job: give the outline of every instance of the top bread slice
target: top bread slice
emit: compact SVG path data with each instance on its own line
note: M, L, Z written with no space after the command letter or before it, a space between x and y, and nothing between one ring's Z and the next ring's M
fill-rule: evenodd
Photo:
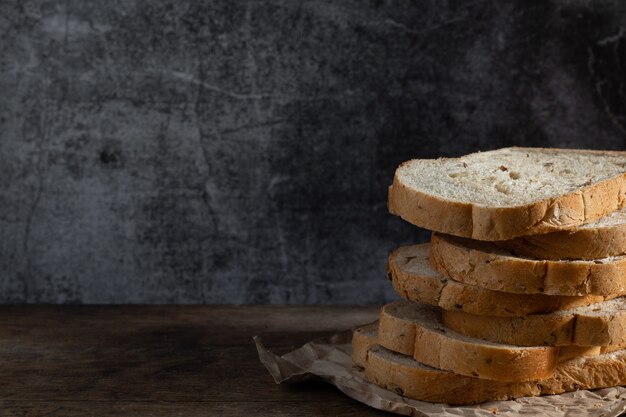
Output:
M510 250L516 255L548 260L593 260L622 255L626 254L626 209L624 207L593 222L585 224L574 229L540 235L534 235L524 236L510 240L494 243L503 248Z
M457 236L489 241L506 240L525 235L546 233L569 229L593 221L624 206L626 190L626 152L531 148L504 148L498 150L471 154L458 158L443 158L431 160L410 160L400 165L395 174L393 183L389 190L389 211L420 227Z

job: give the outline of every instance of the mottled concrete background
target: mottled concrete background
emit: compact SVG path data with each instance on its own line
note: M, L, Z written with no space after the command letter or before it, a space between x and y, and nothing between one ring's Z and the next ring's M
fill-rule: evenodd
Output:
M0 302L93 303L380 303L394 296L384 273L387 252L395 246L425 239L427 234L386 213L386 190L397 164L412 157L454 156L475 150L517 145L625 149L626 2L588 1L363 1L224 0L206 1L14 1L0 1Z

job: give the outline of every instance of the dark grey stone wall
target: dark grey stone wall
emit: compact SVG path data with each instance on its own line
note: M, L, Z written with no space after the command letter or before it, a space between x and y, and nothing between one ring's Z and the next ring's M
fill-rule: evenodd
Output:
M378 303L394 297L384 272L387 252L398 245L427 239L427 234L386 213L386 190L397 164L409 158L448 156L512 145L625 149L626 7L622 1L328 1L254 0L176 1L0 1L0 302L165 303Z

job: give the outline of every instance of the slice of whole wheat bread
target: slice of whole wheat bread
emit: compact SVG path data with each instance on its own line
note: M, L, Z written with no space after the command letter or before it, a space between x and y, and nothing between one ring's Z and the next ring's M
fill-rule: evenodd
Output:
M624 207L593 222L588 223L571 230L538 235L529 235L505 241L495 242L498 246L510 250L517 255L551 260L568 259L581 259L590 260L622 255L626 254L626 209Z
M379 324L378 321L373 323L356 328L353 332L352 343L352 361L355 366L363 368L366 362L368 349L378 343L378 330ZM559 348L558 359L559 363L581 357L588 357L622 350L626 348L626 344L618 345L596 346L564 346Z
M474 153L458 158L443 158L431 160L411 160L400 165L396 171L393 182L389 189L388 202L389 211L418 226L444 233L481 240L506 240L525 235L546 233L573 228L611 213L624 205L626 190L626 153L601 151L530 148L504 148L493 151Z
M626 293L626 256L613 257L594 260L542 260L518 256L489 242L483 242L436 233L432 234L429 257L432 267L447 277L470 284L498 291L528 294L540 293L552 295L582 295L591 294L608 296Z
M406 397L424 401L462 405L476 404L488 401L506 400L521 397L556 394L583 389L592 389L626 385L626 351L622 350L591 357L582 357L559 363L553 376L539 381L519 382L504 382L473 378L434 368L423 364L408 356L391 351L379 345L375 345L369 348L364 366L366 379L384 388Z
M446 310L456 310L474 314L494 316L512 317L530 314L543 314L587 305L600 302L619 295L603 296L590 295L582 296L556 296L540 294L518 294L495 291L449 279L436 271L429 265L429 244L421 244L401 247L393 251L389 256L387 267L389 276L397 293L408 300L438 306Z
M551 377L557 364L559 349L550 346L524 347L493 343L465 336L445 328L440 317L440 310L426 305L404 301L399 301L383 306L380 313L378 332L378 343L386 348L396 352L409 355L425 365L463 375L502 381L529 381Z
M457 311L442 311L442 321L448 328L465 335L495 342L526 346L548 345L559 346L573 345L588 346L620 345L626 343L626 297L615 299L587 306L549 314L531 315L520 317L494 317L469 314Z

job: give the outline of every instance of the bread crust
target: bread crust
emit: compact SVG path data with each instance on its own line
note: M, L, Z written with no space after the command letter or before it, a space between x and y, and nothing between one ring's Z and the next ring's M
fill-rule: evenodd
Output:
M428 258L429 244L423 244L396 248L389 256L387 267L388 275L392 282L394 288L399 295L408 300L438 306L446 310L453 310L476 314L507 317L516 317L531 314L543 314L597 303L618 296L598 296L594 295L578 296L559 296L539 294L518 294L495 291L453 280L443 276L430 268ZM409 262L422 264L423 269L429 269L428 273L421 273L410 268Z
M558 349L550 346L525 347L488 343L478 339L464 337L444 328L439 317L433 324L424 319L424 313L431 310L436 318L437 313L434 309L408 302L401 301L384 305L381 310L378 334L378 343L388 349L409 355L420 362L438 369L446 370L462 375L485 379L504 381L528 381L549 378L553 373L558 360Z
M386 389L409 398L438 403L447 403L453 405L474 404L487 401L502 400L526 396L536 396L541 394L541 388L534 382L519 382L515 383L486 380L459 375L448 371L423 366L416 361L387 350L381 346L373 346L368 353L365 369L365 375L366 379Z
M459 311L442 311L442 321L445 326L461 334L498 343L502 343L523 346L536 346L540 345L563 346L571 345L584 346L597 346L620 345L626 343L626 310L622 310L624 302L611 306L606 306L612 302L595 304L592 308L587 307L555 314L535 315L530 315L523 317L494 317L469 314Z
M626 293L626 256L622 256L591 261L543 260L516 256L490 243L473 241L468 239L433 233L430 248L430 258L431 266L440 273L455 280L497 291L525 294L538 294L579 296L590 294L608 296Z
M367 352L369 348L377 343L378 322L375 322L368 325L362 326L354 330L351 343L352 347L352 361L354 366L363 368L366 362Z
M626 385L626 351L621 350L614 353L585 358L580 358L560 363L552 377L540 381L520 382L506 382L487 380L458 375L447 371L426 367L407 357L387 350L381 346L374 345L369 350L365 367L365 375L366 379L384 388L409 398L425 401L443 403L454 405L467 405L481 403L487 401L506 400L520 397L556 394L583 389L592 389Z
M583 187L575 191L561 196L538 201L525 205L505 207L491 206L447 199L411 188L402 182L397 171L388 192L388 208L390 212L413 224L427 229L452 235L480 240L491 241L507 240L526 235L547 233L570 229L599 218L622 207L625 203L626 189L626 173ZM591 154L623 154L623 152L532 148L533 151L580 153ZM531 148L514 148L522 150ZM406 161L402 166L412 161Z
M495 242L498 246L511 251L516 255L549 260L571 259L590 260L622 255L626 253L626 222L609 226L594 228L579 228L571 230L538 235L529 235L510 240Z
M378 343L378 320L377 322L362 326L353 330L352 344L352 357L353 365L361 368L365 367L367 357L367 353L370 348ZM558 355L558 361L559 363L581 357L595 356L606 353L614 352L618 350L622 350L626 348L626 344L618 345L596 346L563 346L559 348ZM401 353L391 349L389 349L397 353ZM409 355L412 352L408 350Z

